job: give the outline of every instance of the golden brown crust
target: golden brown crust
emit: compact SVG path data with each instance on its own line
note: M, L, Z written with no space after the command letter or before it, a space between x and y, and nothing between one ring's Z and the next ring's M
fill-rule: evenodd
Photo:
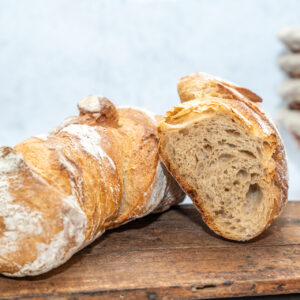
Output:
M267 137L271 146L272 156L276 167L270 166L268 179L275 182L275 188L269 191L273 194L273 209L265 225L264 229L268 227L280 214L287 201L288 182L287 181L287 168L285 151L280 137L276 127L257 104L252 101L257 97L253 97L254 93L244 92L247 89L239 88L238 91L243 91L244 97L241 99L235 96L234 91L228 92L224 86L219 84L222 80L216 78L213 84L214 78L205 74L204 85L202 81L203 76L196 73L191 76L187 76L179 81L178 91L182 101L193 100L173 108L166 113L163 121L159 124L158 131L160 139L159 151L162 159L166 166L185 192L189 195L200 212L207 225L218 234L230 239L235 239L234 237L224 233L214 225L212 217L205 209L202 199L200 199L193 187L188 184L186 179L179 175L178 171L171 160L169 159L164 150L164 144L168 131L175 130L176 126L198 118L202 107L208 107L220 111L225 108L231 112L232 116L239 118L243 124L258 135ZM214 88L217 86L218 90L218 94L212 94L219 97L212 97L211 90L206 86L209 81L209 86ZM244 98L247 94L252 98L249 99ZM231 84L231 90L235 86Z
M10 276L36 275L47 271L63 263L84 246L92 242L108 228L117 227L126 222L152 212L163 201L163 197L169 189L168 204L174 204L183 199L184 194L176 184L170 185L170 174L163 171L158 155L158 140L156 130L156 121L139 109L117 109L107 98L91 96L79 101L80 116L70 117L49 135L29 138L12 148L6 147L0 149L0 272ZM11 208L6 211L6 206Z
M120 118L118 132L123 150L123 169L126 174L123 180L127 188L124 191L127 200L123 202L119 215L111 226L116 227L135 218L143 213L145 202L145 191L148 191L156 175L156 168L158 161L158 152L154 150L158 148L158 140L156 134L156 127L142 112L130 108L118 109L118 111Z
M56 266L56 259L66 260L76 247L78 243L83 241L84 237L81 232L84 228L84 219L83 214L78 207L72 205L60 191L54 186L49 185L45 180L33 171L24 159L16 150L7 147L0 149L1 170L0 175L1 189L0 189L2 225L0 229L0 239L1 243L0 254L0 272L4 272L8 275L11 273L19 275L22 267L23 271L29 275L36 273L28 265L34 262L34 266L37 272L40 268L49 271L48 267L43 265L40 251L42 247L45 255L48 256L49 263L52 267ZM64 241L55 241L56 237L64 234ZM53 248L60 245L63 252L55 252ZM75 225L78 232L73 231ZM40 244L40 248L35 246ZM50 247L43 247L46 245Z
M114 128L118 126L119 116L116 108L110 100L105 97L94 96L90 96L83 99L79 102L78 106L79 112L80 110L81 121L83 124L87 124L93 126L113 127ZM95 105L91 107L87 104L92 104L96 101L99 105L95 107Z
M181 101L184 102L195 99L200 99L207 96L215 97L219 97L229 99L234 99L242 101L250 100L254 102L262 102L262 99L258 95L246 88L238 86L233 83L220 78L215 77L205 73L198 72L191 75L185 76L180 79L178 83L178 91Z

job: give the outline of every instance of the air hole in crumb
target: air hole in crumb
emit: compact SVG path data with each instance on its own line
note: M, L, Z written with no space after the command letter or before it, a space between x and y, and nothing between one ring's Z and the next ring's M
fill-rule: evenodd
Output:
M239 150L239 152L244 154L248 156L248 157L255 158L257 157L250 151L246 150Z
M229 154L225 154L227 153L220 155L219 158L220 161L225 162L233 158L233 155Z
M209 144L205 144L207 145L204 145L204 149L209 152L213 149L212 148Z
M244 170L242 169L240 170L239 170L236 176L238 179L242 179L242 180L247 178L248 173Z
M224 189L225 192L229 192L229 189L227 188Z
M235 186L240 184L241 183L237 180L236 179L233 183Z
M255 184L253 184L249 185L249 188L247 193L246 196L247 201L252 202L254 202L254 204L257 204L262 200L263 194L260 187L256 182Z
M228 174L228 171L226 170L225 169L224 174Z
M223 209L219 209L221 210L214 211L215 215L217 216L221 215L222 217L224 214L224 210Z
M233 129L226 129L225 131L229 134L230 134L236 137L240 136L241 134L237 131Z
M182 129L178 132L184 136L188 134L189 130L186 128Z
M258 147L256 148L258 153L259 153L260 156L261 154L261 149Z
M259 176L260 175L256 173L252 173L251 176L251 180L257 180Z
M232 148L235 148L237 146L233 145L235 144L227 143L228 146Z

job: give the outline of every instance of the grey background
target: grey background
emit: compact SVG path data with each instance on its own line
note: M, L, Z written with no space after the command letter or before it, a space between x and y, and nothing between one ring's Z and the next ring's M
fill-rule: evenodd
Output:
M265 109L276 118L276 110L281 103L276 90L284 76L277 67L276 59L284 49L277 39L277 32L282 26L300 24L300 0L186 0L182 1L144 0L53 0L49 1L33 0L0 0L0 145L13 145L29 136L48 131L69 115L77 113L76 106L78 100L90 94L105 95L117 104L142 106L162 115L168 108L178 102L176 83L179 77L197 71L202 71L223 77L250 88L263 97ZM294 142L288 133L282 130L283 137L288 148L290 175L290 199L300 199L300 165L299 152Z

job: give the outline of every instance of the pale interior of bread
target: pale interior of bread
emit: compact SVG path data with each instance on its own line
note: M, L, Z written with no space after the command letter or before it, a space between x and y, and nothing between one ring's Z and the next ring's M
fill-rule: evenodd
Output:
M213 113L189 122L180 129L168 131L163 143L164 152L172 166L177 172L178 176L194 189L187 191L200 202L208 225L220 232L226 237L238 240L247 240L257 235L264 229L271 211L272 204L268 192L267 171L266 164L270 161L272 153L269 142L261 137L252 136L239 120L235 119L228 113L219 114Z

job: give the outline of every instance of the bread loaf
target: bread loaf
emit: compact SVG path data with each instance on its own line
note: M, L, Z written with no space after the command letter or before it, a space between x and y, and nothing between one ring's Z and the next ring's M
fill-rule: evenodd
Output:
M37 275L48 271L62 264L78 251L103 234L106 229L112 228L155 211L161 211L183 200L184 194L160 161L158 155L158 141L155 115L133 108L117 108L105 97L90 96L79 102L80 116L67 118L58 128L49 134L29 138L12 148L8 147L0 147L0 272L9 276Z
M174 107L166 113L158 128L160 141L159 148L161 158L169 170L200 211L205 222L214 232L226 238L239 241L244 241L254 238L267 228L279 215L287 200L287 166L284 148L276 127L271 120L255 102L262 102L261 98L252 92L227 81L202 73L196 73L190 76L183 77L179 82L178 89L182 104Z

